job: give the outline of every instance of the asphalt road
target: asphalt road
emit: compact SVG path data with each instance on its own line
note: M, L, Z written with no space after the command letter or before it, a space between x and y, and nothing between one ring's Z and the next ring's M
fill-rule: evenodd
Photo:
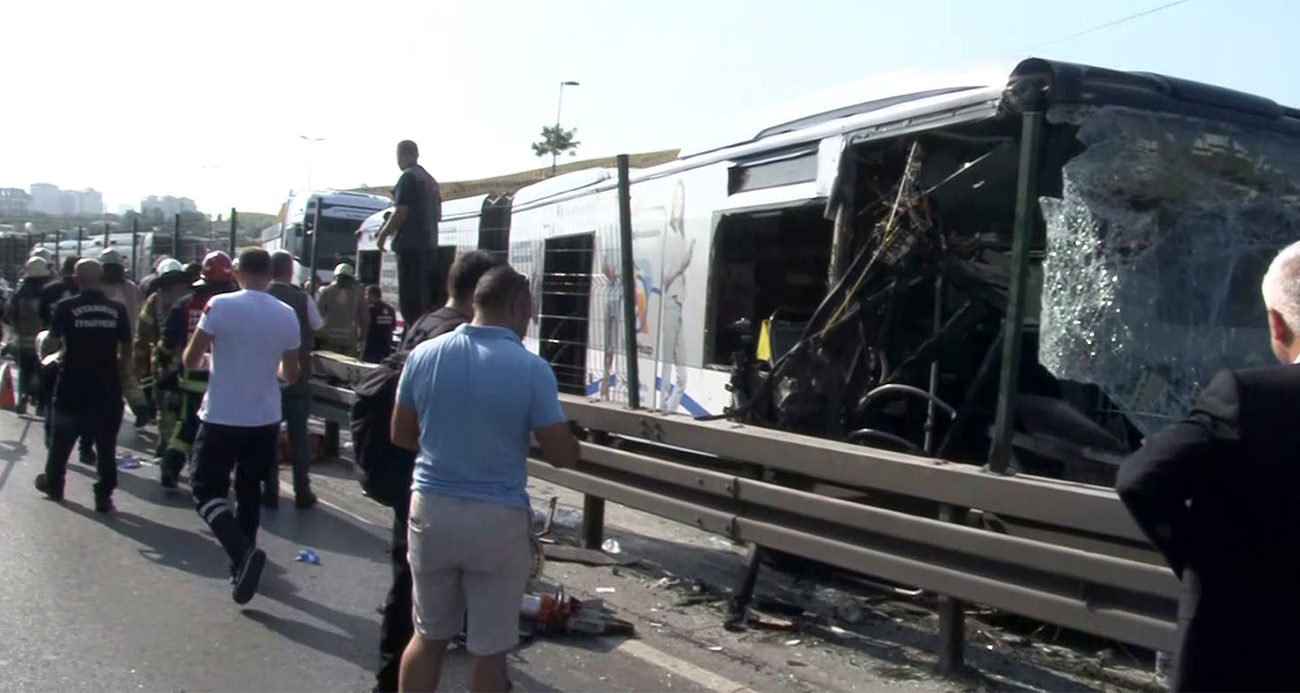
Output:
M292 507L289 474L283 473L280 509L264 512L259 544L270 557L257 596L243 608L232 603L225 555L195 512L186 491L167 493L158 484L156 466L120 471L115 513L106 517L92 511L93 469L72 461L63 505L47 502L31 483L45 463L40 422L0 410L0 624L0 690L123 691L369 691L377 655L380 605L391 581L387 555L389 511L363 497L347 463L329 462L313 465L313 484L323 503L305 512ZM970 675L947 681L932 672L937 625L927 609L764 571L757 596L816 613L820 628L779 626L732 633L721 628L726 589L739 576L743 550L721 538L611 503L607 515L608 535L631 565L616 568L547 561L543 578L582 598L598 598L636 627L636 638L590 637L539 639L520 647L511 657L511 675L518 691L856 691L1079 690L1116 688L1078 675L1086 654L1025 646L1021 638L994 637L976 622L968 622ZM575 536L581 495L540 481L529 485L535 509L553 497L560 502L555 535L562 542ZM463 651L451 651L441 690L464 690L467 659ZM120 438L123 453L152 449L151 432L138 434L126 423ZM293 560L306 547L321 556L320 566Z
M106 517L92 512L93 469L71 461L64 504L50 502L34 489L32 480L45 463L40 422L0 411L0 608L6 627L0 642L0 690L314 691L370 690L376 657L380 604L390 581L381 507L366 517L344 508L366 503L350 481L322 478L317 488L327 504L302 512L286 496L278 510L264 512L260 543L270 558L257 596L242 608L231 601L226 559L184 493L167 493L156 484L156 466L121 472L115 513ZM512 655L512 679L519 690L745 690L747 686L781 687L778 680L740 671L741 681L717 674L713 666L692 663L660 650L672 637L538 639ZM462 651L452 651L442 689L464 690L466 657ZM321 556L321 565L294 562L300 548L311 548ZM127 425L121 438L125 447L149 448Z

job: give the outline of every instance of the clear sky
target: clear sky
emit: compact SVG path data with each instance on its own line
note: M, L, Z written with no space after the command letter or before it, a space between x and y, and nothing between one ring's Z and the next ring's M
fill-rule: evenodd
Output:
M35 181L102 190L110 212L150 194L188 195L206 212L231 207L273 213L289 188L313 186L344 187L395 182L394 144L405 137L419 142L424 165L442 181L481 177L544 165L529 150L543 124L554 123L558 81L581 81L564 92L563 124L578 129L581 158L697 144L739 122L748 134L765 108L838 85L885 73L900 78L1034 56L1173 75L1219 84L1300 106L1299 0L1194 0L1087 35L1045 44L1171 0L657 0L646 2L559 0L300 2L277 0L202 2L16 2L5 3L0 63L5 65L0 123L0 186L26 187ZM326 138L310 146L299 135Z

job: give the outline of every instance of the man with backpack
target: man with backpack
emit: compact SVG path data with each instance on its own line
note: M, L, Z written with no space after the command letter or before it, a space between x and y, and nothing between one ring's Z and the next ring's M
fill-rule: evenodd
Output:
M472 251L460 255L450 268L448 276L448 301L443 307L425 314L410 327L399 352L388 357L355 387L356 400L351 415L353 442L365 494L394 510L391 558L394 579L384 606L381 627L379 667L374 691L397 691L401 657L414 632L412 617L412 577L407 558L407 533L412 479L416 453L393 446L390 437L390 423L397 387L407 356L416 345L451 332L474 317L473 295L479 279L500 263L484 252Z

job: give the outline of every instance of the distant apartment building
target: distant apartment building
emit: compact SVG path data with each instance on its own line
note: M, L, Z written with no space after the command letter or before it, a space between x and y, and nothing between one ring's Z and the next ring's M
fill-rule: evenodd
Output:
M83 215L103 215L105 211L102 193L93 189L87 188L77 193L78 197L78 214Z
M46 183L35 183L30 186L31 208L32 212L56 215L61 213L62 201L61 191L57 186Z
M165 218L188 212L197 212L197 205L192 199L185 197L178 198L169 195L164 197L150 196L142 200L140 204L140 213L150 215L155 211Z
M29 214L31 210L31 196L25 191L19 188L0 188L0 215L9 216L19 216Z
M78 191L60 190L57 186L46 183L34 183L31 187L29 211L53 215L74 216L96 216L104 214L103 194L91 188Z

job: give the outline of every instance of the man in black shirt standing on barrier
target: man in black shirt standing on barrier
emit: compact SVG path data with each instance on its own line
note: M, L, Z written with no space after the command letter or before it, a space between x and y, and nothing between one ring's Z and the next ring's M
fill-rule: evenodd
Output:
M102 291L103 268L96 260L81 260L74 266L79 293L57 303L53 310L51 335L62 343L64 355L52 405L52 435L44 473L36 476L35 487L54 501L62 501L68 459L78 437L93 439L98 454L97 467L99 479L94 488L96 512L106 513L113 509L111 495L117 484L116 442L123 414L123 382L130 365L132 337L126 307L109 299Z
M405 139L397 145L397 158L399 166L403 172L394 188L395 209L378 232L377 247L383 253L388 237L393 236L393 251L397 253L399 309L406 324L411 324L432 306L436 279L438 226L441 212L440 184L418 163L419 154L417 144Z

